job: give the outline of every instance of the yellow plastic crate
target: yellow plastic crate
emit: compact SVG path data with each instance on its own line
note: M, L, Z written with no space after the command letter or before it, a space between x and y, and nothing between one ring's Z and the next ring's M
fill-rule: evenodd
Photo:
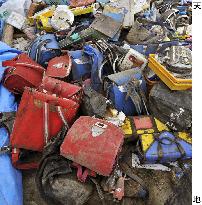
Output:
M192 79L183 79L174 77L167 69L156 60L155 55L156 54L150 54L149 57L148 62L148 67L153 70L160 79L172 90L184 90L191 89L192 87Z

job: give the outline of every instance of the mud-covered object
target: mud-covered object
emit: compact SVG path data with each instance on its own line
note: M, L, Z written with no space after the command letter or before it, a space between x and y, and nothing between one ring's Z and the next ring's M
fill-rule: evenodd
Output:
M165 64L166 68L171 72L177 77L184 78L191 78L192 74L192 51L188 48L184 46L172 46L165 49L164 52L160 53L159 54L159 61L163 64Z
M61 144L67 129L63 128L56 138L49 144L47 146L44 150L42 159L38 171L37 169L36 181L37 187L40 193L42 198L50 205L81 205L85 203L89 198L91 194L93 189L93 185L89 183L80 183L76 177L76 173L72 170L70 166L70 162L59 154L59 148Z
M73 7L77 7L86 6L95 2L95 0L70 0L70 6Z
M171 129L175 131L183 131L191 129L192 123L192 92L191 90L179 91L173 91L168 88L162 83L156 83L158 84L154 85L150 92L149 99L149 105L151 113L157 118L165 124Z
M172 9L168 10L166 10L163 14L162 12L161 18L160 20L166 24L164 25L168 26L166 27L172 30L175 30L176 22L175 23L176 17L176 10Z
M106 112L107 106L107 98L106 98L101 94L92 89L93 88L89 85L86 85L83 90L84 92L83 102L82 106L82 110L84 114L85 115L99 117L104 117Z
M76 120L72 126L69 130L60 148L60 154L66 158L91 170L102 176L109 176L113 170L116 163L118 157L121 151L124 139L124 135L121 129L111 123L101 119L95 118L88 116L80 116L80 118Z
M165 37L165 32L163 27L159 25L154 25L145 23L143 24L139 23L141 22L136 21L135 22L131 29L126 37L126 40L131 44L139 44L143 43L148 44L161 42Z
M165 203L165 205L190 205L192 202L192 178L191 169L187 170L186 170L179 182L174 188L173 192L169 197Z
M1 113L0 116L0 124L3 124L4 126L7 130L9 134L12 132L14 122L15 118L16 112L4 112L6 113Z

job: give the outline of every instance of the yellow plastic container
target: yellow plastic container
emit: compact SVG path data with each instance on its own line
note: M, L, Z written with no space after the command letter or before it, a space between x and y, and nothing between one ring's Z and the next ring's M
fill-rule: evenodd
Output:
M82 15L85 14L93 12L93 10L94 6L92 5L93 6L83 7L71 8L69 9L73 12L74 16Z
M150 54L149 57L148 62L148 67L153 70L160 79L172 90L184 90L191 89L192 87L192 79L182 79L174 77L167 69L156 60L155 55L156 54Z

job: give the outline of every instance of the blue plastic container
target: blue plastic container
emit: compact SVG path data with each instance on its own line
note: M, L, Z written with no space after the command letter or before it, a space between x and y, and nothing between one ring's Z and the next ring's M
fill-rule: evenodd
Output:
M91 60L92 64L91 75L91 85L94 90L98 92L102 91L102 87L103 85L99 77L99 69L100 69L103 62L103 56L101 52L92 46L91 45L88 45L84 46L84 51L86 55L88 55ZM102 71L101 70L103 76L103 69Z

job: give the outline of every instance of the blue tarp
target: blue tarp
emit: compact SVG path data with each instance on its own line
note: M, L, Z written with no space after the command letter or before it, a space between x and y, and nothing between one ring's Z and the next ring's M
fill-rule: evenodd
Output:
M23 203L22 180L22 176L21 172L14 168L12 165L11 159L9 154L5 153L6 154L0 154L0 205L22 205ZM0 108L0 112L9 112L16 111L17 109L17 103L15 102L15 98L13 94L11 93L0 83ZM6 68L2 66L2 62L6 60L9 60L13 58L17 55L21 53L21 52L17 50L10 47L4 43L0 41L0 82L2 80L4 72ZM0 147L6 146L10 144L9 139L9 134L6 128L2 126L0 126Z
M3 205L22 205L23 203L22 183L22 176L21 172L13 167L12 165L10 156L7 154L1 154L0 157L0 204ZM7 130L3 127L1 127L0 130L0 147L4 146L9 145L9 138Z
M15 98L13 94L11 93L0 83L0 112L9 112L16 111L17 109L17 103L15 102ZM13 58L19 54L21 53L21 52L8 46L8 45L2 42L0 42L0 82L1 82L3 75L4 72L6 68L4 67L2 67L2 62L6 60L9 60Z

